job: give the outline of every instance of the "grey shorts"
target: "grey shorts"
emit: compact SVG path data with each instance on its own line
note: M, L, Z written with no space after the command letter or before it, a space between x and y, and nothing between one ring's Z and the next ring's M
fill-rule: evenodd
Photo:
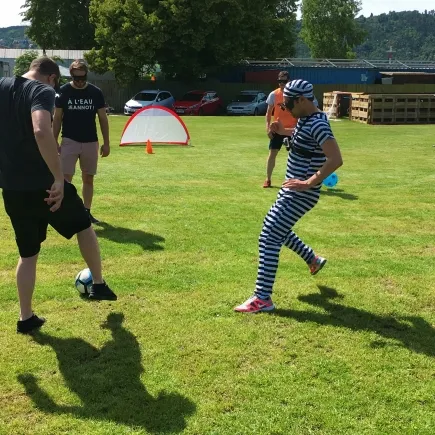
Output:
M82 173L90 175L95 175L97 172L99 146L98 142L81 143L68 138L63 138L61 144L61 159L63 172L67 175L75 175L75 167L78 159L80 162L80 166Z

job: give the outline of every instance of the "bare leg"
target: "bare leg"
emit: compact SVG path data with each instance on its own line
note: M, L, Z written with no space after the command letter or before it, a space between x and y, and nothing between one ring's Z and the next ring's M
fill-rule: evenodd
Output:
M16 271L16 277L20 306L20 320L26 320L33 316L32 305L32 298L35 286L36 278L36 266L39 253L34 256L26 258L20 257Z
M276 160L279 150L277 149L271 149L267 160L267 179L270 180L271 180L272 174L275 166Z
M89 268L92 274L94 284L99 284L103 283L101 259L99 246L95 232L91 226L87 229L82 231L77 234L77 238L79 246L82 256Z
M94 175L90 175L88 174L82 173L82 174L83 185L82 190L83 201L86 209L91 209L92 202L94 189Z

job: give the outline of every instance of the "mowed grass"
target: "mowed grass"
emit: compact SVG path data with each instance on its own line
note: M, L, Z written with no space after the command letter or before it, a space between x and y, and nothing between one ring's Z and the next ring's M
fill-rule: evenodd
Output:
M231 310L253 293L257 263L257 242L264 215L274 200L285 171L286 152L280 152L271 189L262 189L267 149L263 118L184 118L192 138L192 147L154 147L154 155L147 155L142 147L117 147L127 117L111 116L112 155L101 161L92 213L105 223L95 227L99 236L107 281L120 296L116 303L89 303L80 299L72 283L77 272L85 267L75 241L65 241L51 230L40 256L34 310L49 320L36 337L18 336L15 331L18 308L14 277L17 254L11 226L3 210L0 214L1 253L0 258L0 434L165 434L178 433L202 435L270 434L433 434L435 429L435 241L434 220L435 145L434 126L368 126L344 121L331 124L345 157L337 188L322 193L318 206L298 223L294 230L321 255L328 257L328 265L313 279L304 263L292 252L283 249L274 294L275 314L241 315Z

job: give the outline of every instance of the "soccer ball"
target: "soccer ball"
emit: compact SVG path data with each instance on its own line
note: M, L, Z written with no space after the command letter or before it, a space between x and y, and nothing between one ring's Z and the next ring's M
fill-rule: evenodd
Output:
M91 288L93 281L91 272L89 268L85 268L87 269L84 269L78 273L75 279L75 286L78 291L83 295L88 295L91 289Z

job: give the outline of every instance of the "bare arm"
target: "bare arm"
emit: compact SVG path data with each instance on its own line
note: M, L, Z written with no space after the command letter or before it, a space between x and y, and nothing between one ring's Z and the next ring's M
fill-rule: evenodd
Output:
M325 141L322 146L322 149L327 159L323 166L321 167L319 171L307 180L307 181L310 186L314 186L321 183L323 180L331 174L343 164L343 162L339 146L335 139L332 138Z
M57 145L51 126L51 113L45 110L37 110L32 112L32 121L35 138L41 155L53 176L56 182L62 182L63 184L64 176L61 168L60 161L57 150Z
M103 137L103 144L100 149L100 153L101 157L107 157L110 153L109 127L108 119L105 107L97 110L101 130Z
M61 129L63 117L63 109L61 108L56 108L55 110L53 122L53 134L56 141L57 142L58 142L59 136Z
M272 105L268 105L266 115L266 131L269 133L271 121L272 119L272 114L274 106Z
M106 145L110 145L109 132L109 124L107 115L105 107L100 109L98 109L98 114L99 122L103 138L104 144Z

